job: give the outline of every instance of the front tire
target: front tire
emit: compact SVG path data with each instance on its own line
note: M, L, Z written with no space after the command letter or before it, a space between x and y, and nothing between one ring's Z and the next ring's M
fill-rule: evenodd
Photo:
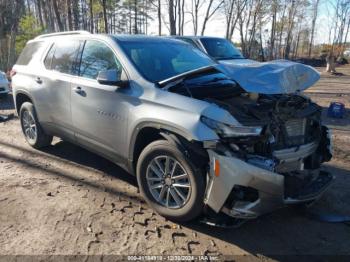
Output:
M203 209L204 202L205 182L203 172L196 168L192 161L183 153L179 146L166 140L158 140L148 145L142 152L138 160L137 167L137 179L141 194L150 206L159 214L171 220L182 222L190 221L200 215Z
M19 113L21 124L22 130L26 140L31 146L37 149L39 149L50 145L52 141L53 137L49 135L45 134L37 118L37 116L33 104L29 102L24 102L26 103L23 103L20 109L20 115Z

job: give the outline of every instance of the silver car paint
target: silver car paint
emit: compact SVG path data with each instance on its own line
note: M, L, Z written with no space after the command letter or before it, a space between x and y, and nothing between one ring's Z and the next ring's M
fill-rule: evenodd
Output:
M232 217L244 219L252 219L264 214L285 206L289 204L293 204L313 201L319 198L331 184L321 190L309 198L303 199L285 198L284 189L284 176L277 173L266 170L250 164L240 159L231 156L221 155L210 149L208 150L210 162L209 182L206 193L205 203L209 206L216 212L223 212ZM255 202L246 202L238 201L231 210L224 206L224 204L235 185L250 187L256 189L260 195ZM214 163L216 160L220 162L220 172L219 176L215 176L215 167ZM298 155L297 151L294 155Z
M40 59L35 59L30 65L25 67L16 65L14 68L17 72L13 79L14 100L19 93L27 94L32 100L36 108L39 119L44 128L110 159L132 172L125 162L132 160L133 143L139 131L144 127L149 126L166 129L181 135L189 140L202 141L215 141L220 139L215 132L200 121L202 115L232 125L241 125L236 119L226 111L205 101L198 100L162 90L143 78L137 71L111 36L99 35L72 35L70 36L56 36L45 39L46 45L46 51L42 53ZM97 81L76 76L72 76L46 70L43 64L43 60L51 43L57 41L64 41L66 37L83 40L95 39L102 42L111 48L121 63L130 81L130 86L126 88L104 85L100 85ZM206 203L216 211L222 211L223 204L235 184L251 185L261 191L260 198L257 203L250 204L251 217L271 210L283 204L282 198L283 192L283 176L256 167L236 158L219 155L212 150L208 149L210 160L210 174L213 175L213 159L219 159L222 167L221 175L212 179L208 187L206 197ZM83 94L75 92L75 87L81 87ZM35 82L38 76L42 82Z
M45 52L41 52L41 58L36 58L27 66L14 65L17 74L13 77L14 99L18 93L25 93L31 97L36 108L39 120L44 128L57 135L69 139L119 163L121 159L130 160L131 155L129 146L133 138L141 127L154 126L175 131L190 140L202 141L218 139L218 135L199 120L202 115L213 118L228 124L240 124L228 112L207 102L186 97L159 89L154 84L144 79L137 71L111 36L103 35L75 35L73 36L54 36L46 39L33 41L46 41ZM109 46L120 61L130 81L130 87L124 88L98 84L97 80L93 80L46 70L43 64L44 59L51 43L58 41L64 41L65 37L72 39L89 40L98 40ZM79 85L85 93L85 97L77 94L74 90ZM40 84L35 81L38 76L42 80ZM165 41L161 37L158 41Z

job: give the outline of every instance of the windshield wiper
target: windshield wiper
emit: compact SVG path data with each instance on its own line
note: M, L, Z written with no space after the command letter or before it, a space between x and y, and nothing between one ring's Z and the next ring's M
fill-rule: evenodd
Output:
M183 81L186 78L193 75L212 71L217 69L213 66L215 65L209 65L211 66L206 66L182 73L164 80L158 82L159 86L163 87L170 83L175 81L180 80L179 82Z

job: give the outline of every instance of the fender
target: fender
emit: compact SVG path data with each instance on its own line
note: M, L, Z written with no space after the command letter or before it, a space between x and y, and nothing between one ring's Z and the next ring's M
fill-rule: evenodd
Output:
M32 95L27 92L27 91L23 89L18 89L20 90L14 90L13 96L14 104L17 114L19 112L19 108L17 108L17 97L20 93L21 94L28 96L33 103L34 105L35 103L35 101Z
M130 139L129 148L129 152L128 156L129 162L132 162L133 160L134 148L137 136L142 129L148 127L154 128L160 130L162 130L177 134L185 138L189 141L191 141L195 139L188 133L186 133L179 129L169 125L163 123L150 121L145 121L147 122L142 122L137 125L132 134Z

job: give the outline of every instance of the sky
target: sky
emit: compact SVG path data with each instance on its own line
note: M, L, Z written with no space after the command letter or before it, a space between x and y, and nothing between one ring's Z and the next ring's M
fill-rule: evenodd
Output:
M314 44L319 44L328 42L328 38L329 32L332 22L332 15L329 10L331 11L330 4L327 0L321 0L319 8L318 18L316 23L315 40ZM225 17L223 12L217 12L213 18L207 23L205 34L207 36L213 36L224 37L226 25L225 24ZM184 35L194 35L193 27L190 14L185 14L185 22ZM156 35L158 34L158 22L159 21L155 20L150 23L149 34ZM232 41L235 42L240 42L240 38L238 30L235 30ZM201 18L199 24L200 30L202 25L202 19L203 19L206 6L204 6L199 14ZM169 34L169 32L164 22L162 28L163 34ZM186 1L185 4L187 4L187 10L190 10L190 1ZM163 20L166 20L165 16ZM166 14L165 10L163 13Z

